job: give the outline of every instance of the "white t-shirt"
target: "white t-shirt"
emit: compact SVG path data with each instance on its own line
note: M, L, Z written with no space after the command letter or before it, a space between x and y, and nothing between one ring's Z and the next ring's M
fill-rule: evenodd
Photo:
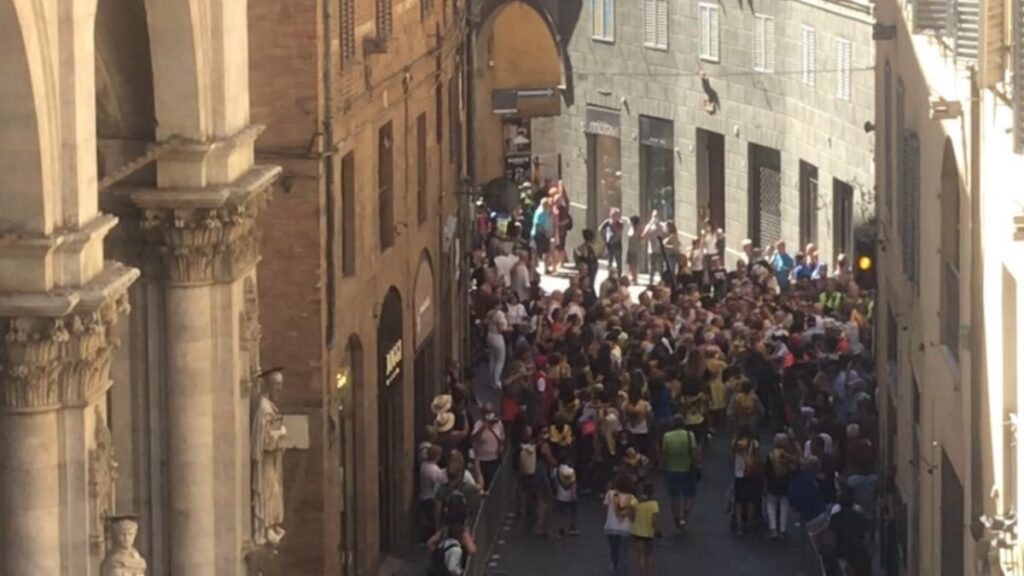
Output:
M513 267L519 260L516 256L506 255L502 255L494 258L495 265L506 286L511 286L511 277L510 273Z
M703 271L704 265L705 250L701 246L701 248L692 249L690 257L690 266L692 271Z
M506 314L507 321L513 325L528 324L530 319L525 307L522 303L516 303L516 304L508 306L508 311L504 314Z
M427 461L422 463L420 467L420 479L419 500L433 500L438 487L446 482L447 478L444 470L440 468L437 463Z
M439 548L445 549L444 558L445 567L449 576L459 576L463 574L463 549L461 543L452 538L447 538L439 544Z
M606 533L615 534L630 534L632 525L632 521L627 513L620 517L616 513L616 501L621 505L626 503L631 500L635 507L635 498L629 494L619 493L613 490L611 490L606 493L604 500L604 504L607 510L604 528Z
M827 454L833 454L834 447L833 440L829 434L825 433L820 433L819 435L822 439L824 443L824 452ZM810 458L813 455L811 449L811 439L804 442L804 459Z
M497 308L492 310L489 317L488 328L488 332L491 334L499 334L508 328L508 320L504 312Z
M530 277L528 265L523 265L515 266L511 269L510 276L511 280L510 284L511 288L515 291L521 301L525 301L529 298Z
M578 501L576 484L575 482L567 488L566 488L558 477L558 468L552 471L553 480L555 487L555 499L559 502L573 502ZM562 465L561 467L569 468L569 471L573 469L567 465Z
M757 440L753 440L747 451L734 453L734 478L745 478L748 461L756 454L759 444Z

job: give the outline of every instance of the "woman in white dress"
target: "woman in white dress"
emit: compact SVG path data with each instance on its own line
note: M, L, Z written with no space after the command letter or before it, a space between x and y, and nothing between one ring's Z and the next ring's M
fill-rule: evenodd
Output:
M501 390L501 379L506 359L506 345L505 336L510 330L509 322L504 312L499 308L494 308L490 313L487 320L488 330L486 341L488 346L489 360L488 382L497 390Z

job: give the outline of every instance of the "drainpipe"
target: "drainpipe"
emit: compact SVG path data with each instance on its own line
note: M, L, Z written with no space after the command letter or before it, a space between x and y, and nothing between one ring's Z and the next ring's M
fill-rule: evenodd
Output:
M466 28L464 63L464 84L466 105L465 138L466 171L471 186L474 190L478 184L475 163L475 118L476 106L475 89L476 39L478 24L474 20L474 16L471 10L463 17L470 23Z
M976 439L972 444L972 451L981 449L981 420L985 390L981 387L986 385L987 377L983 299L983 275L981 226L980 157L980 132L981 104L977 70L973 66L970 70L970 143L969 188L971 196L971 310L970 315L971 393L971 436ZM971 512L973 517L984 512L984 502L973 502L973 495L987 493L973 485ZM982 454L972 458L972 468L977 467L977 472L971 483L984 479Z

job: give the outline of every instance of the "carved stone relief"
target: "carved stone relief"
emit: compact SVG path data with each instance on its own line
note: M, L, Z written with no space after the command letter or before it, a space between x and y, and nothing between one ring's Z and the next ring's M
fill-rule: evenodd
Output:
M110 387L109 370L113 352L120 342L113 334L113 327L119 317L130 310L127 295L122 293L105 301L93 310L74 313L57 318L24 317L0 318L0 329L5 341L0 350L0 409L15 411L28 411L56 408L60 406L86 406Z
M90 527L89 532L91 552L97 556L105 552L105 521L113 514L114 496L114 488L117 477L117 463L115 457L111 432L100 408L95 407L95 421L94 446L89 453L89 471Z

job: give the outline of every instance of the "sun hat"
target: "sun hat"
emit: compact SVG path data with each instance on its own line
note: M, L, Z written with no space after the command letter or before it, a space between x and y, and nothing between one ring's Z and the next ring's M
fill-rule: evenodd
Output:
M431 409L434 414L440 414L451 410L453 400L451 395L445 394L439 394L431 401Z
M573 484L576 480L576 474L574 470L567 465L563 464L558 467L557 473L559 478L563 484Z
M444 433L449 431L454 427L455 421L455 415L449 412L443 412L438 414L435 420L435 428L440 433Z

